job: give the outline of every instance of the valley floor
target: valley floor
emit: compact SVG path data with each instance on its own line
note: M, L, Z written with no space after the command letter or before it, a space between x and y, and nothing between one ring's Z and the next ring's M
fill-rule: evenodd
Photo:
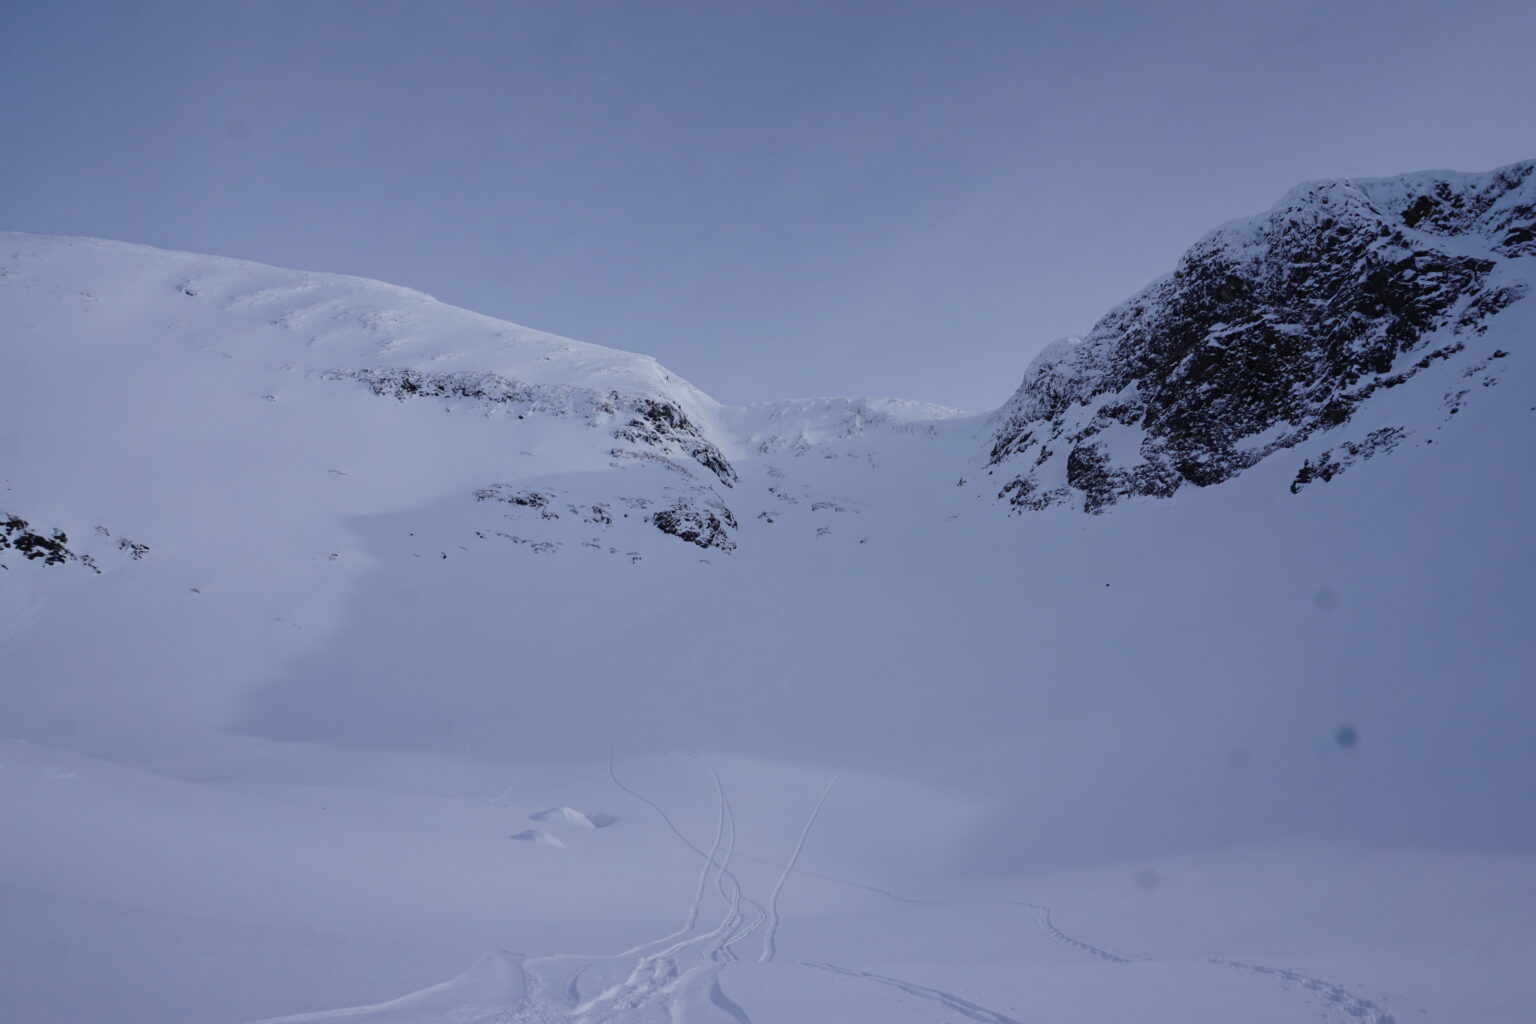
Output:
M313 773L348 777L346 785L176 781L42 746L0 743L0 793L9 813L0 951L7 972L0 1017L43 1024L94 1020L150 1024L257 1021L531 1022L1058 1021L1524 1021L1536 999L1536 982L1522 968L1536 933L1536 856L1404 852L1360 846L1271 844L1026 876L960 878L933 868L951 838L977 825L982 807L942 792L695 751L521 773L431 758L347 757L311 751Z

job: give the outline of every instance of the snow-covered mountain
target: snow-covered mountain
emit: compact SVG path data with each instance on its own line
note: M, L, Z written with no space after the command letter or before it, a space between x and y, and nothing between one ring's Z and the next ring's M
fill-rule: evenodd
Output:
M1339 179L1298 186L1266 214L1223 226L1191 247L1175 270L1108 314L1086 336L1056 341L1032 363L1019 390L1000 412L988 462L1010 476L1000 495L1022 510L1063 504L1098 512L1131 496L1169 497L1183 485L1210 486L1325 431L1332 445L1299 468L1292 488L1330 478L1352 463L1405 443L1428 443L1431 429L1498 380L1507 345L1523 344L1526 321L1500 317L1534 284L1530 258L1536 254L1536 161L1481 174L1421 173L1386 179ZM1403 386L1416 395L1414 413L1379 415L1374 395Z
M527 330L377 282L91 240L0 234L0 814L0 1021L195 1024L266 1019L467 1022L1077 1021L1522 1020L1536 993L1521 963L1536 951L1533 646L1536 377L1531 163L1481 175L1427 174L1303 186L1267 215L1226 226L1195 245L1176 273L1036 360L1012 401L987 417L899 399L826 398L727 408L649 358Z

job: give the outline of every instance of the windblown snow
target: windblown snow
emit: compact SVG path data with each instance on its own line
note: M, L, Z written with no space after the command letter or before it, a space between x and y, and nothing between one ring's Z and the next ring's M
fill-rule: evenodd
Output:
M1269 213L1202 239L1172 276L1034 362L1018 395L989 417L901 399L823 398L727 408L649 358L521 328L377 282L93 240L0 234L0 735L0 1020L24 1022L687 1022L1524 1021L1536 999L1536 843L1532 508L1536 503L1530 163L1480 175L1426 174L1302 186Z

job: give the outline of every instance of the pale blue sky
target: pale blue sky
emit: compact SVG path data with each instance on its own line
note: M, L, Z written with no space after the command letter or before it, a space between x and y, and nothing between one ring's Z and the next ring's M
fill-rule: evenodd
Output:
M1002 402L1032 354L1055 336L1083 331L1110 306L1168 269L1187 244L1221 221L1262 210L1301 179L1446 167L1476 171L1536 155L1536 2L1271 3L707 2L390 3L43 3L0 1L0 228L91 235L378 278L418 288L456 304L585 340L649 353L725 402L816 394L896 394L984 410Z

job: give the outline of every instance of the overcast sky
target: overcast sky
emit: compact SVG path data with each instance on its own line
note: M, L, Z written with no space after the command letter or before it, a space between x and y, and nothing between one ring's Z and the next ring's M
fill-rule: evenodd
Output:
M1087 3L971 2L421 2L78 3L0 0L0 229L105 237L383 279L425 290L448 302L579 339L648 353L727 403L819 394L891 394L986 410L1006 399L1031 355L1055 336L1085 331L1100 314L1169 268L1189 242L1224 220L1262 211L1299 180L1436 168L1480 170L1536 155L1536 2Z

